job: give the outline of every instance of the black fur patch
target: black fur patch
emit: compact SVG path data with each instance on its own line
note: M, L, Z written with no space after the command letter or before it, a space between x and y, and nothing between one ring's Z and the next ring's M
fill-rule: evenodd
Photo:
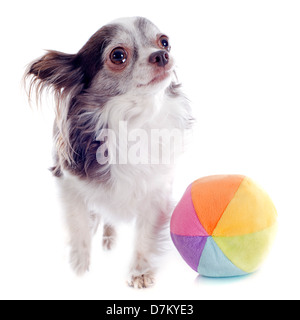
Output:
M91 113L92 110L84 110L88 100L94 100L92 106L100 107L104 105L108 97L94 95L89 91L94 78L100 72L103 67L104 61L103 52L117 33L120 26L112 24L103 27L93 35L77 54L67 54L56 51L48 51L44 56L33 63L29 68L25 78L33 76L30 83L29 96L32 92L34 86L38 97L44 89L53 89L57 100L57 105L58 113L60 108L68 108L67 119L69 125L68 138L64 145L71 157L71 162L66 159L62 159L63 155L57 149L57 165L50 169L55 177L61 177L62 173L60 165L74 174L82 178L90 178L107 179L108 174L98 163L96 157L97 151L101 144L96 140ZM65 141L63 133L57 132L53 135L61 141ZM61 106L63 101L70 101L68 105ZM83 113L87 111L90 116L89 120Z

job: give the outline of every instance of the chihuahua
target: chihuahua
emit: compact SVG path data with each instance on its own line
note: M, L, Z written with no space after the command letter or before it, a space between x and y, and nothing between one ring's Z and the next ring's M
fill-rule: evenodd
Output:
M112 249L116 236L115 225L121 221L135 221L136 231L134 254L130 268L128 284L135 288L145 288L152 285L157 267L156 261L162 252L163 243L173 206L171 197L172 191L174 161L182 151L185 142L184 135L191 127L193 120L188 99L183 94L175 72L175 62L172 55L169 37L163 33L150 21L141 17L118 19L103 27L93 35L77 54L67 54L56 51L49 51L43 56L29 65L25 77L29 82L28 94L30 98L34 91L38 99L46 89L55 96L54 151L54 165L51 169L57 181L70 240L70 263L75 272L80 275L89 269L92 238L101 219L103 223L103 245L105 249Z

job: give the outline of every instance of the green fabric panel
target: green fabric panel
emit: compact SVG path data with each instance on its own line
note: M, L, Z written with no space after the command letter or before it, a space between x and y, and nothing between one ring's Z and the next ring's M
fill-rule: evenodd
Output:
M271 227L259 232L249 234L240 236L225 237L221 237L213 236L214 241L215 241L226 256L232 263L245 272L250 273L256 271L259 267L265 258L268 253L271 246L274 240L277 230L277 223Z

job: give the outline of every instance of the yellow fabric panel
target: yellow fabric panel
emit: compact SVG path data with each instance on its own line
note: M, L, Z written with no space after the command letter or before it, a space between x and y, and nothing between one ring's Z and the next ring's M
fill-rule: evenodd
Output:
M232 199L225 210L212 234L214 236L237 236L252 233L266 229L271 226L273 226L277 218L277 212L271 199L266 192L250 179L247 176L243 181Z

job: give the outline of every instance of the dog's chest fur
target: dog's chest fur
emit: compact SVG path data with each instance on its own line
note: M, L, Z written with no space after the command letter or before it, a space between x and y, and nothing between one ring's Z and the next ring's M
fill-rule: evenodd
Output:
M104 214L107 212L107 220L128 220L147 208L168 206L171 192L173 163L178 155L174 149L174 141L168 136L164 139L152 139L158 134L171 134L174 129L181 133L184 139L183 133L190 124L189 108L186 99L180 94L166 94L154 96L137 97L132 93L112 99L98 115L98 119L95 126L96 136L101 137L101 129L106 125L116 137L116 144L108 142L108 152L117 158L109 160L113 163L103 167L99 166L99 172L109 170L109 179L104 183L94 180L80 179L68 171L64 172L64 183L70 188L74 188L84 197L87 204L92 212ZM141 163L131 163L130 157L137 151ZM162 159L162 153L163 149L168 151L169 158ZM145 141L146 140L148 153L142 154ZM176 140L176 144L183 144L183 140ZM152 151L159 151L158 156ZM124 156L124 150L127 155L127 160ZM119 128L127 129L121 132ZM123 137L125 132L128 137ZM126 142L126 150L123 149ZM121 158L123 162L119 164Z

